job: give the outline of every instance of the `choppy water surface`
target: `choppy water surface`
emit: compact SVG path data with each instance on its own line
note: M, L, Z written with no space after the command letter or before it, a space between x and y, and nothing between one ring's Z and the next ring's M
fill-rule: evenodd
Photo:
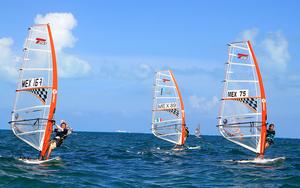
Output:
M36 156L37 152L32 149L12 135L11 131L0 131L0 187L7 187L213 187L217 186L258 187L300 186L300 139L276 139L276 144L268 150L266 158L285 156L286 160L282 163L265 165L245 164L238 164L226 161L234 159L249 159L254 158L253 154L217 136L205 136L199 139L193 136L188 137L188 145L190 149L176 152L171 150L172 145L156 138L150 134L95 133L79 132L72 135L66 140L63 146L54 152L52 156L61 156L61 161L40 165L27 165L15 159L20 156Z

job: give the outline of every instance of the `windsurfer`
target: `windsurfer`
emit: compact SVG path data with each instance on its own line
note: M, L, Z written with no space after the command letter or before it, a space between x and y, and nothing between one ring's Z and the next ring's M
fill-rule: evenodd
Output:
M184 131L184 139L186 140L189 135L189 130L187 126L185 126Z
M274 131L275 125L273 124L274 123L270 124L266 134L266 140L265 149L267 149L270 145L274 144L275 130ZM260 154L259 155L258 153L257 158L263 159L264 156Z
M269 127L267 131L266 138L266 142L265 149L267 149L270 145L274 144L275 130L274 131L275 125L273 123L269 125Z
M51 140L48 148L46 160L47 159L50 157L52 150L56 148L56 147L60 147L63 142L71 132L72 130L67 124L64 120L62 120L60 125L56 125L57 128L54 129L54 131L56 134L53 140ZM42 160L43 158L41 157L40 159Z
M173 148L172 150L178 151L186 149L185 148L183 143L183 145L176 144ZM185 142L186 140L189 135L189 131L188 127L185 126L183 134L184 138L184 144Z

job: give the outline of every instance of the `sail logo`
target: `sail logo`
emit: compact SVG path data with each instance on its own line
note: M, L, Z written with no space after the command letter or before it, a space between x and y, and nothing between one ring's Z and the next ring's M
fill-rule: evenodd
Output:
M158 123L163 121L163 119L159 117L155 119L155 123Z
M249 91L247 90L228 90L227 95L228 98L235 98L244 97L248 97L249 95Z
M30 79L23 79L21 82L21 87L24 88L40 87L42 86L43 82L43 78L32 78Z
M170 79L163 78L162 81L165 83L170 82Z
M247 57L250 55L246 54L238 53L237 56L238 60L239 59L245 60L249 58Z
M35 44L46 45L47 43L46 44L46 39L40 38L36 38L36 40Z
M172 103L162 103L158 104L158 109L172 109L177 108L177 104L174 102Z

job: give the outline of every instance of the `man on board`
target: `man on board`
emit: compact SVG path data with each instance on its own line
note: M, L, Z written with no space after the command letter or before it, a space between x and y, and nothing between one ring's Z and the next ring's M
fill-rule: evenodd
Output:
M185 126L184 133L184 140L186 140L189 135L189 130L187 126Z
M273 124L274 123L270 124L267 130L266 135L266 140L265 149L267 149L270 145L274 144L275 131L274 129L275 125ZM259 158L263 159L263 155L258 154L257 157L258 158Z
M185 126L183 133L182 132L184 139L183 137L184 140L184 144L186 140L189 135L189 131L188 127ZM177 151L181 150L184 150L185 149L184 145L178 145L176 144L173 148L173 150L179 150Z
M48 148L46 160L47 159L50 157L52 150L56 148L56 147L60 147L64 140L64 138L65 140L70 133L71 135L72 130L67 124L64 120L62 120L60 125L56 125L56 129L55 127L54 131L56 134L53 140L51 140ZM40 159L43 160L42 156Z
M270 123L268 130L267 129L266 140L265 149L267 149L270 145L274 144L275 131L274 129L275 125L272 123L271 125Z

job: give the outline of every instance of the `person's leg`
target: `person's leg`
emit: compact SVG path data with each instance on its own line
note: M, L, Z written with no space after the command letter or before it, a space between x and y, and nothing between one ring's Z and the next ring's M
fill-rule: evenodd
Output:
M47 154L47 158L45 159L49 159L50 156L52 151L52 147L50 147Z
M53 139L50 143L50 144L47 155L46 159L50 159L49 158L51 154L52 150L56 148L56 141L54 140Z
M44 160L44 156L40 155L39 160ZM46 154L48 152L50 147L51 143L50 143L46 151Z
M265 147L266 150L270 145L269 142L266 142Z
M263 156L265 155L257 154L256 158L259 159L263 159L265 157Z

